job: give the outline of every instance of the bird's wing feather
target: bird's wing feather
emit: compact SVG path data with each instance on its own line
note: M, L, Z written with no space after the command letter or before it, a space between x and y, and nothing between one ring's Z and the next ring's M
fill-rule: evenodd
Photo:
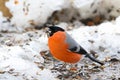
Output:
M70 45L69 46L68 50L72 52L74 52L80 54L86 54L87 52L74 40L67 32L66 34L66 43Z
M105 64L101 62L92 57L79 45L70 35L66 33L66 43L70 45L69 46L68 50L72 52L75 52L77 54L83 54L84 55L93 61L98 63L102 65L103 65Z

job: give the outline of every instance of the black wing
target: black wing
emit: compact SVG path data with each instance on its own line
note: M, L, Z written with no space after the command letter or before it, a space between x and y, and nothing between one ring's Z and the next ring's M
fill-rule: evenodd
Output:
M79 51L75 52L77 49L77 47L74 47L70 49L69 50L78 54L82 54L86 56L84 57L87 57L93 61L98 63L102 65L103 65L105 64L97 60L89 54L88 54L80 45L79 48L80 46Z
M75 47L69 49L70 51L75 52L79 54L81 54L86 55L87 53L87 51L80 46L79 45L79 49L76 45Z
M102 65L103 65L103 63L90 56L90 54L88 54L86 50L79 45L70 35L66 33L66 43L70 45L69 46L68 50L72 52L75 52L76 54L80 54L84 55L93 61L98 63Z

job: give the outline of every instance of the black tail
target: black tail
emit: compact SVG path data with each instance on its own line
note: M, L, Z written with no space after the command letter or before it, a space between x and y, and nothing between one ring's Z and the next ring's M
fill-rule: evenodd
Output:
M91 55L86 52L88 51L85 51L80 45L80 51L77 53L85 55L87 57L93 61L98 63L102 65L103 65L105 64L97 60L93 57L89 56Z
M105 64L101 62L92 57L87 53L86 56L87 57L93 61L99 63L99 64L103 65Z

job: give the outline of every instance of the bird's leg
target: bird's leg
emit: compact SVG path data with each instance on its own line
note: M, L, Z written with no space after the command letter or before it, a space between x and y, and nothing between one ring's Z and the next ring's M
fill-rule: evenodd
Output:
M60 67L62 71L65 67L66 68L67 63L62 63L64 64Z
M78 67L77 69L77 64L71 64L70 67L70 71L77 71Z

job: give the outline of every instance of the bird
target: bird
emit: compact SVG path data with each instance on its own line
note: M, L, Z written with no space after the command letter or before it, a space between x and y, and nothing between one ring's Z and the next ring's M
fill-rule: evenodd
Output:
M54 25L52 26L47 27L46 34L47 32L48 40L48 45L50 52L54 58L58 60L66 63L70 63L72 64L76 63L80 61L83 55L85 55L85 57L87 57L91 60L101 65L104 65L104 63L103 63L98 60L97 60L93 57L79 44L74 40L76 39L74 39L62 28Z

